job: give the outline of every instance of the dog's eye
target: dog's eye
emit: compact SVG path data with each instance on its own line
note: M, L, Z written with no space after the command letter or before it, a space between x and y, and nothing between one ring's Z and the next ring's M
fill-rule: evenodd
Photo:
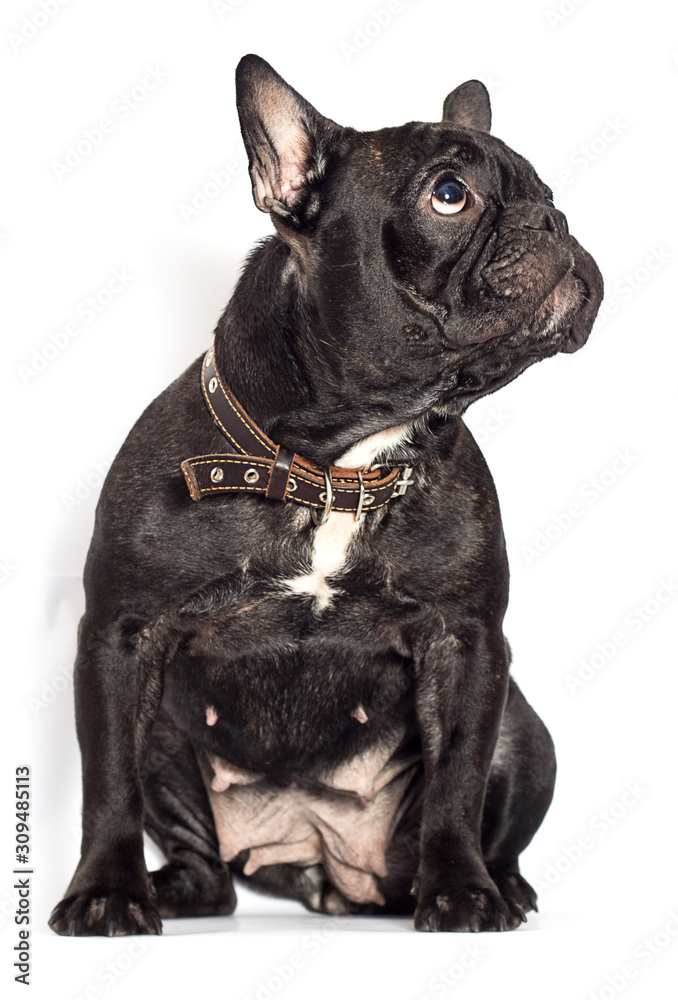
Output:
M553 200L548 196L545 196L544 199L545 204L549 207L555 207Z
M460 212L465 206L467 199L467 195L465 189L457 182L450 180L439 182L434 190L431 197L431 203L433 208L437 213L445 215L451 215Z

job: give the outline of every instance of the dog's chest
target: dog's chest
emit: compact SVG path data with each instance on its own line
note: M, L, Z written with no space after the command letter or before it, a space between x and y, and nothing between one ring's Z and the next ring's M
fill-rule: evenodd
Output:
M248 544L242 565L225 582L212 584L183 621L186 639L167 676L167 692L174 714L207 750L256 770L256 753L305 768L304 752L345 746L369 718L369 731L392 711L410 682L408 652L402 638L407 608L390 580L393 540L388 541L375 515L366 514L360 522L350 513L332 512L326 523L312 529L308 510L287 505L278 530L261 529L253 544ZM346 467L366 466L409 433L407 428L400 428L365 440L338 460Z
M331 603L336 591L331 584L331 578L339 577L344 571L351 546L357 541L362 526L351 513L333 512L326 523L317 527L314 534L310 569L304 569L297 575L281 580L281 586L292 594L309 596L313 599L315 611L319 613L325 610Z
M358 539L365 520L357 521L353 514L332 512L327 522L318 526L314 534L311 568L283 580L281 584L294 594L307 595L314 599L317 612L321 612L330 605L335 592L329 580L340 575L346 566L352 544ZM369 468L377 457L396 447L406 439L410 431L410 425L403 425L370 436L361 441L338 459L335 464L341 468Z

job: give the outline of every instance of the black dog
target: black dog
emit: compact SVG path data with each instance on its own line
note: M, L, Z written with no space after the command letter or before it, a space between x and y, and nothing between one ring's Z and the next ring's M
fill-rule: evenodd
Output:
M64 900L54 910L49 923L61 935L160 933L160 917L231 913L235 905L231 870L265 892L291 897L320 912L409 913L420 931L514 929L535 905L535 893L519 873L518 857L539 827L552 797L555 763L550 736L509 676L509 649L502 633L509 574L492 476L460 416L473 401L506 384L536 361L584 345L602 298L602 279L529 163L490 135L490 105L484 86L471 80L447 96L443 120L361 133L323 118L259 57L245 56L237 70L237 101L257 207L270 213L276 229L251 255L216 332L215 345L151 404L124 443L103 488L85 574L87 605L80 629L75 678L78 735L83 759L84 803L82 857ZM168 858L165 867L149 875L141 847L144 826Z

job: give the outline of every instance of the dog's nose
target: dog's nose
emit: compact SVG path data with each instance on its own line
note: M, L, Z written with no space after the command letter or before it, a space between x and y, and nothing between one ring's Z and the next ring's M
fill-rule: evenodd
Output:
M521 228L547 231L558 237L563 238L568 234L567 222L563 213L552 207L545 205L528 204L521 207L519 222Z

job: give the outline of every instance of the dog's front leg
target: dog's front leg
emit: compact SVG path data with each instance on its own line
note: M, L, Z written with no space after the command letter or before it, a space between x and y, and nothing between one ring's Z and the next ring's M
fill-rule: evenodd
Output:
M48 923L58 934L75 935L161 934L161 923L153 903L151 883L143 855L143 798L141 780L142 755L161 699L164 650L157 639L117 621L101 630L82 620L74 675L77 729L83 765L83 831L80 861L64 898L55 908Z
M507 694L508 672L508 652L501 630L478 623L462 639L451 635L431 643L422 655L416 678L416 707L425 767L425 790L422 819L420 863L414 890L417 895L415 926L417 930L458 931L501 930L516 927L524 917L517 906L503 899L485 868L481 847L481 822L487 779Z

